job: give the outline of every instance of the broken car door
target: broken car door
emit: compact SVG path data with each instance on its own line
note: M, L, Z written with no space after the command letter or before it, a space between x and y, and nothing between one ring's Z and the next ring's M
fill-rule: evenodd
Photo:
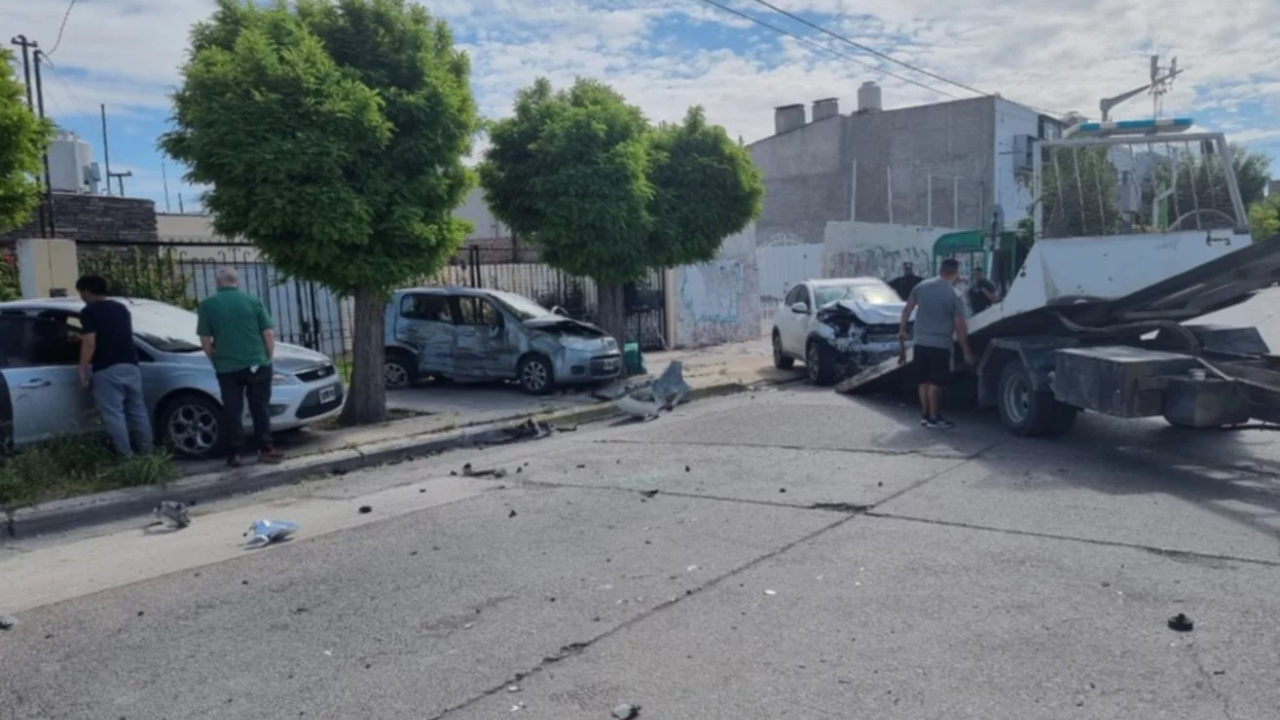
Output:
M481 378L510 378L515 376L516 346L508 337L512 329L497 306L488 299L474 296L460 296L455 299L458 308L456 329L457 335L456 351L457 375Z
M453 320L453 310L449 296L442 292L412 292L404 295L401 300L397 325L397 341L415 349L419 359L419 374L424 375L436 375L451 376L455 371L455 326Z
M804 357L806 340L808 335L809 321L814 308L812 295L806 282L793 287L786 297L784 310L779 328L784 350L795 357Z
M15 445L23 445L59 437L91 432L100 426L90 392L80 388L78 371L80 332L59 319L5 316L0 319L0 336L5 337L4 364L2 370L12 412L12 440Z

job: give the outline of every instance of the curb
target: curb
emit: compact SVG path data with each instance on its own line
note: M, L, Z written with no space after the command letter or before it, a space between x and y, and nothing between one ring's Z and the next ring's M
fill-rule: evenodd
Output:
M562 424L580 424L598 422L624 415L613 402L587 407L507 419L482 426L371 443L355 449L336 450L287 460L279 465L251 466L232 472L212 472L187 477L167 485L128 488L50 502L13 511L7 518L7 535L14 538L32 537L146 515L163 500L177 500L193 506L241 494L247 494L325 474L340 474L369 467L455 449L520 442L509 432L533 417L546 422ZM753 383L727 382L691 390L686 402L715 398L795 382L789 379Z

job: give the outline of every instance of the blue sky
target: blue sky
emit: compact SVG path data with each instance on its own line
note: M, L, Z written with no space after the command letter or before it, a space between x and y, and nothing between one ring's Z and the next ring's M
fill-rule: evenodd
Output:
M1199 0L1080 0L1072 4L1046 0L988 0L984 6L935 0L771 0L773 4L894 57L954 81L1036 107L1096 116L1099 97L1117 94L1145 82L1150 51L1177 56L1185 72L1165 100L1165 115L1191 115L1203 127L1221 130L1276 159L1274 174L1280 177L1280 55L1274 48L1280 1L1239 0L1230 11L1212 12ZM544 74L559 86L582 74L610 82L655 120L678 120L690 104L704 104L711 120L750 141L770 134L774 106L835 96L850 110L861 82L876 79L883 87L886 108L950 99L938 91L968 98L972 93L871 56L780 15L753 0L718 0L723 4L860 59L871 68L811 48L697 0L425 0L421 3L448 22L473 59L473 87L485 116L506 115L515 91ZM75 0L45 79L46 109L57 122L91 142L96 160L103 160L99 104L107 105L113 171L133 171L125 190L165 205L161 165L168 168L170 207L177 212L179 194L189 212L199 191L181 182L182 169L156 150L156 139L167 127L169 91L178 83L190 25L211 13L212 0ZM70 0L0 0L4 28L53 48ZM1115 112L1117 118L1151 116L1151 100L1143 94ZM877 72L878 67L934 88L929 90Z

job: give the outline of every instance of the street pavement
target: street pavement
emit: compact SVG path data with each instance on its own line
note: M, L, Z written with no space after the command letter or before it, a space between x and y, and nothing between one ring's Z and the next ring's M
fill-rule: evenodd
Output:
M0 719L350 718L604 720L622 702L641 706L641 718L750 720L833 718L1032 720L1139 718L1265 720L1280 708L1280 483L1280 437L1263 431L1196 433L1147 422L1084 416L1071 436L1055 440L1012 439L990 413L957 413L954 431L925 431L907 403L793 385L691 404L648 424L606 423L533 443L464 451L338 476L195 508L193 527L175 532L121 525L12 543L0 551L0 608L21 622L0 635ZM260 550L243 551L241 534L258 516L298 521L297 539ZM466 477L467 464L506 469L505 477ZM1166 620L1179 612L1195 621L1193 632L1174 632Z

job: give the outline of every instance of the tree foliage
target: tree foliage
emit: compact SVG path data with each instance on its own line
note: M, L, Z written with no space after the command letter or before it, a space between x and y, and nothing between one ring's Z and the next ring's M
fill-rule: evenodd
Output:
M720 127L707 124L701 107L690 108L682 123L652 126L641 112L610 87L595 80L579 79L569 89L555 91L547 79L540 79L517 95L513 116L494 122L489 130L491 145L480 168L480 179L489 209L519 237L538 245L546 262L570 273L593 277L599 286L601 325L621 337L619 285L642 278L649 270L712 260L725 237L740 231L760 213L764 190L762 177L745 150Z
M0 51L0 231L22 226L28 221L40 198L40 177L43 156L52 137L53 129L50 121L38 119L26 105L24 87L17 79L14 72L14 55L9 49L3 47Z
M193 29L191 55L183 70L183 84L174 97L176 129L162 137L162 149L188 166L187 180L210 187L203 199L219 235L248 237L283 274L321 283L355 299L355 365L345 419L354 422L376 422L386 414L382 384L382 306L388 290L436 272L458 248L469 226L450 217L474 181L463 162L480 123L470 89L470 59L455 47L449 29L419 5L402 0L300 0L261 5L248 0L220 0L214 16Z
M1263 199L1256 202L1249 207L1249 220L1252 239L1256 241L1273 239L1280 235L1280 193L1273 193Z
M1107 147L1087 147L1081 148L1061 147L1050 149L1042 170L1041 202L1043 202L1043 233L1045 237L1078 237L1110 234L1115 232L1122 220L1119 209L1116 170L1109 159Z
M1144 204L1148 206L1156 188L1173 191L1165 202L1165 213L1168 223L1177 223L1180 229L1209 228L1225 228L1234 225L1235 213L1225 172L1225 163L1216 155L1200 155L1184 153L1177 160L1175 178L1174 162L1167 157L1162 157L1152 172L1152 183L1145 189ZM1270 158L1263 153L1250 151L1244 146L1231 143L1232 167L1243 204L1246 210L1262 199L1269 179ZM1166 218L1158 218L1163 223Z

